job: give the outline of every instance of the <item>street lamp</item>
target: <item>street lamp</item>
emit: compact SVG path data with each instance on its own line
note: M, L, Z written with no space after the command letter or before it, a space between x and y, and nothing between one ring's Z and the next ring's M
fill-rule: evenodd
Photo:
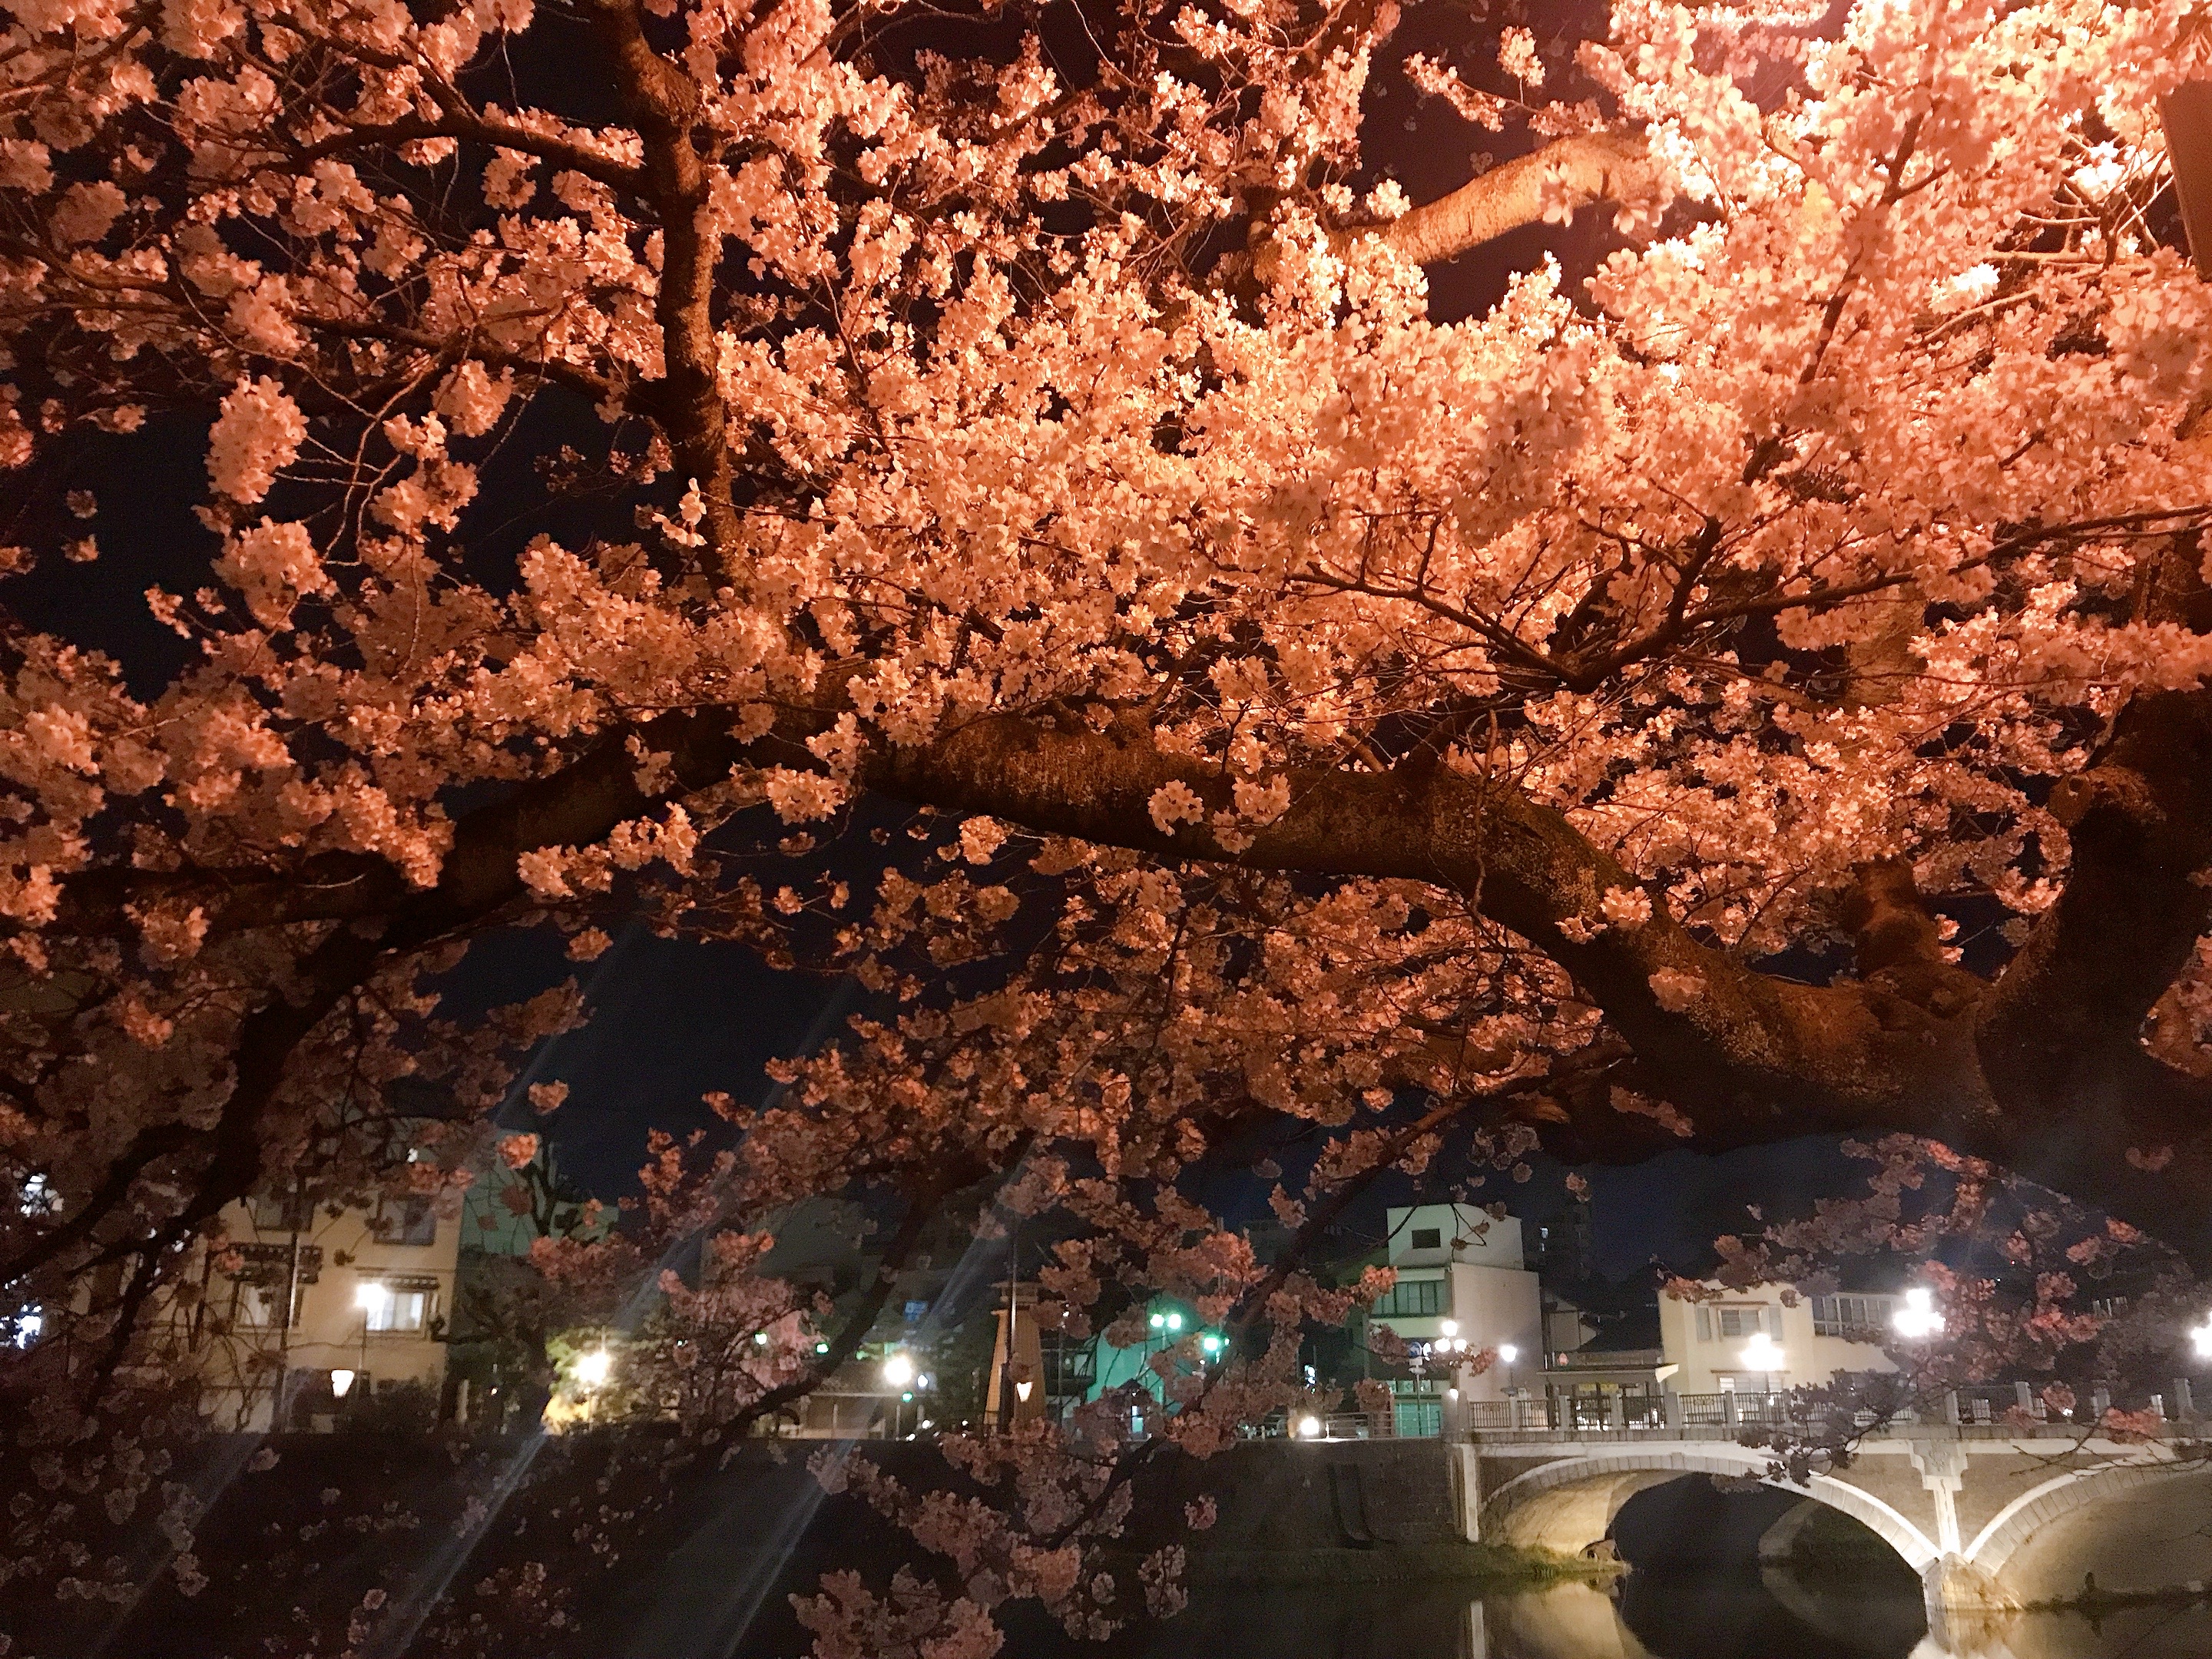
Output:
M1318 1417L1309 1415L1301 1419L1297 1425L1297 1432L1301 1437L1310 1439L1318 1437L1322 1434L1322 1425Z
M1766 1375L1771 1388L1774 1376L1787 1369L1784 1352L1768 1334L1761 1332L1752 1339L1741 1352L1741 1358L1747 1370Z
M332 1370L330 1374L331 1390L334 1400L343 1400L349 1390L357 1375L352 1369L340 1368Z
M2190 1333L2195 1354L2199 1358L2212 1359L2212 1316L2208 1316L2206 1322L2192 1329Z
M369 1334L375 1319L386 1309L391 1292L383 1282L371 1279L364 1279L357 1285L356 1300L363 1313L362 1333L362 1370L366 1371L368 1368Z
M916 1374L914 1361L905 1354L895 1352L886 1358L882 1366L882 1376L884 1382L893 1389L903 1390L912 1382Z
M1941 1334L1945 1328L1945 1318L1934 1306L1932 1291L1925 1286L1912 1286L1904 1292L1903 1305L1892 1315L1892 1326L1900 1337L1912 1340L1923 1340Z
M1506 1367L1506 1391L1510 1396L1514 1391L1512 1367L1518 1357L1518 1348L1511 1343L1501 1344L1497 1351L1499 1359Z
M603 1347L579 1357L574 1364L573 1374L576 1382L586 1390L594 1390L605 1385L611 1374L612 1356L610 1352Z

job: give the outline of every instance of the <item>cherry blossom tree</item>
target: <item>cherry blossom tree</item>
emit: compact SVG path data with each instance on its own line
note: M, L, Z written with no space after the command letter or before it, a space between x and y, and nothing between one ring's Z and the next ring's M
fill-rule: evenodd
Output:
M404 1172L380 1090L409 1078L488 1106L509 1056L579 1015L559 993L474 1027L443 1016L433 982L491 930L553 924L588 961L615 915L860 978L878 1006L743 1127L719 1218L861 1189L893 1206L892 1262L939 1207L1075 1218L1046 1283L1078 1325L1139 1282L1243 1323L1193 1440L1283 1386L1283 1332L1350 1294L1257 1261L1176 1182L1270 1122L1326 1138L1310 1188L1274 1200L1304 1237L1382 1168L1513 1169L1536 1145L1585 1162L1831 1131L1942 1143L2212 1261L2212 692L2207 293L2179 240L2157 100L2212 64L2202 3L1871 0L1826 13L1623 0L1588 39L1487 33L1498 51L1412 60L1415 82L1522 153L1419 204L1361 153L1364 99L1398 9L1257 0L1094 8L1091 56L1070 68L1012 6L916 27L899 4L372 0L9 0L0 64L0 422L13 586L2 692L0 1165L59 1200L0 1215L0 1273L89 1344L70 1378L114 1379L179 1247L258 1187L447 1180L436 1156ZM204 441L198 526L143 576L170 657L94 647L100 526L139 454ZM1534 262L1483 315L1432 319L1424 273L1521 228L1589 215L1605 238L1592 270ZM1113 1507L1112 1479L1043 1523L1056 1549ZM853 1352L851 1331L756 1400L781 1403Z

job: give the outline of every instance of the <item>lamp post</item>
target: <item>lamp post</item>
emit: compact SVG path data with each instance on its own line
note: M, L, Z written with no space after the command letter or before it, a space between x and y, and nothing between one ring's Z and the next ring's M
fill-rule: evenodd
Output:
M357 1286L356 1300L362 1312L361 1371L365 1376L368 1370L368 1340L373 1318L385 1305L390 1291L380 1280L364 1279Z
M595 1420L597 1398L611 1374L612 1354L603 1346L579 1357L572 1367L572 1376L586 1395L586 1419L587 1423Z
M1753 1372L1765 1374L1768 1386L1763 1392L1772 1394L1775 1377L1786 1370L1786 1358L1783 1351L1766 1333L1762 1332L1752 1338L1741 1352L1741 1359L1746 1369Z
M900 1399L893 1404L893 1421L890 1437L896 1439L902 1425L904 1402L911 1398L911 1388L916 1377L916 1368L911 1358L901 1352L895 1351L885 1358L881 1370L882 1380L892 1389L899 1391Z
M1923 1340L1941 1334L1945 1328L1944 1316L1934 1307L1932 1291L1924 1286L1912 1286L1904 1291L1903 1305L1892 1314L1891 1324L1899 1336L1909 1340Z

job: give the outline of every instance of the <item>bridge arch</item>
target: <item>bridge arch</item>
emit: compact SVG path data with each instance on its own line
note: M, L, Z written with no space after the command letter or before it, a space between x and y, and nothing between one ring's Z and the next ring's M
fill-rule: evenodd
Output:
M2067 1469L2021 1493L1990 1518L1963 1551L1964 1559L2023 1601L2070 1596L2081 1589L2083 1562L2103 1568L2092 1546L2109 1534L2108 1517L2096 1517L2097 1524L2082 1532L2087 1512L2126 1498L2149 1485L2185 1482L2195 1488L2200 1509L2211 1477L2203 1468L2163 1461ZM2202 1546L2192 1552L2187 1577L2202 1577ZM2139 1588L2118 1581L2108 1569L2105 1573L2107 1589ZM2140 1550L2124 1552L2149 1568Z
M1603 1538L1622 1505L1638 1492L1695 1473L1755 1481L1813 1499L1856 1520L1885 1541L1917 1573L1923 1573L1941 1552L1911 1522L1883 1500L1831 1476L1817 1476L1806 1486L1768 1478L1769 1454L1758 1449L1712 1444L1694 1447L1615 1444L1598 1455L1558 1457L1516 1476L1486 1496L1480 1509L1480 1538L1575 1554Z

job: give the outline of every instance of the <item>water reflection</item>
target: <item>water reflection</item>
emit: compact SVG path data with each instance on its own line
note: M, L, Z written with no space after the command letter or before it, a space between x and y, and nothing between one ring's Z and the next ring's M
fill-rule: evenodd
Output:
M2128 1608L2094 1622L2075 1615L2022 1614L1957 1648L1927 1637L1917 1602L1843 1583L1810 1587L1747 1572L1711 1571L1636 1572L1610 1589L1583 1584L1474 1600L1434 1585L1201 1592L1180 1618L1151 1628L1143 1640L1113 1650L1121 1659L2203 1659L2212 1651L2212 1609ZM1022 1650L1060 1652L1050 1641Z

